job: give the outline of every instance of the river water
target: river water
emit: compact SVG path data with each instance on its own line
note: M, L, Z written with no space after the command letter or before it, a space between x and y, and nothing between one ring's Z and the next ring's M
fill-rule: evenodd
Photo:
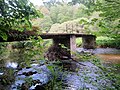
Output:
M102 60L103 60L104 63L111 63L116 64L120 64L120 49L110 48L99 48L92 50L94 49L91 49L87 50L82 48L77 48L77 51L80 52L82 51L91 52L93 53Z
M116 64L120 64L120 49L110 48L100 48L98 49L97 49L94 51L96 55L97 56L103 60L104 60L105 63L111 63Z
M111 87L111 84L109 80L107 79L103 79L105 78L100 69L93 64L89 62L80 62L86 66L80 65L78 63L77 68L79 69L78 72L66 72L68 73L63 80L68 86L65 90L82 90L86 89L91 90L100 90L101 87L104 87L105 84L105 87L110 87L114 89L114 87ZM44 65L41 66L37 64L33 64L31 68L24 68L16 73L15 81L10 90L19 90L15 88L19 85L21 85L25 82L25 78L27 78L32 77L32 78L35 82L37 79L40 83L39 85L47 83L50 79L51 77L51 73L49 69ZM103 62L107 63L120 64L120 51L119 49L107 48L100 48L92 50L93 49L85 50L87 49L77 48L78 53L79 52L83 51L86 52L91 52L95 54L97 56L103 60ZM17 68L18 65L19 64L14 61L10 60L8 60L8 63L6 60L6 64L5 66L9 68ZM29 90L35 90L31 88L35 87L34 86L32 87L32 85ZM59 75L63 74L62 73L57 75L61 78ZM105 88L101 89L101 90L105 90ZM3 74L5 73L0 73ZM41 88L40 90L42 90ZM101 80L98 80L99 79Z

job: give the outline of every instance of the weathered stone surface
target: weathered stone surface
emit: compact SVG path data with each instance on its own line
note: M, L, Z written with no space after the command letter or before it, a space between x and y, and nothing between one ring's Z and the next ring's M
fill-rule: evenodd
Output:
M14 85L13 86L11 89L5 89L8 90L18 90L17 87L21 87L22 89L23 90L45 90L45 87L48 87L52 79L54 79L53 77L55 74L56 72L56 80L54 84L58 85L56 84L60 83L56 81L58 80L62 80L62 90L81 90L85 89L94 90L105 90L107 86L108 87L109 87L113 90L115 89L112 85L111 81L107 79L107 78L101 69L90 62L79 62L77 63L73 61L67 60L62 60L60 64L62 63L63 67L63 69L59 67L62 65L58 65L54 63L49 64L40 66L41 65L37 65L30 67L32 68L24 68L21 70L17 72L17 74ZM53 66L54 68L54 73L48 69L48 66ZM24 73L28 73L30 72L36 72L38 73L33 73L29 76L30 75L26 76L22 74ZM29 83L31 83L31 80L26 83L27 78L32 78L32 84L30 87ZM52 88L51 85L50 87ZM51 88L50 90L52 90ZM56 90L58 90L57 88ZM80 63L82 64L79 64ZM68 69L65 69L66 68Z
M61 59L65 59L66 57L66 59L70 58L70 52L69 52L65 49L64 49L59 45L54 45L50 47L46 53L45 56L48 60L53 61L60 60Z
M69 59L73 57L74 57L73 52L76 52L76 41L75 43L76 39L75 41L76 37L73 35L69 36L68 36L60 38L53 38L53 46L52 46L49 48L47 53L46 54L46 58L47 56L48 60L52 60L50 61L63 59L67 58L65 59Z
M87 36L85 37L86 36L82 37L82 41L83 43L82 44L83 48L88 49L94 49L96 45L96 41L95 43L96 39L96 37L94 36Z

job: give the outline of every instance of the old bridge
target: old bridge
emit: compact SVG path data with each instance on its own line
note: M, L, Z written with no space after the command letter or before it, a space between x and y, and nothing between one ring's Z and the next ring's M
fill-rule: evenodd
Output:
M73 56L71 52L75 52L76 50L76 38L78 37L82 37L82 44L83 48L87 49L91 49L95 48L95 43L96 45L95 40L96 42L96 36L87 34L82 34L78 33L80 34L76 34L60 33L56 33L58 34L52 33L48 33L36 34L35 32L31 31L22 32L16 31L11 31L7 33L8 37L7 41L6 41L1 38L0 37L0 42L7 42L18 41L29 40L30 35L31 36L35 36L37 40L37 36L41 36L42 39L52 39L53 41L53 45L63 44L63 45L69 49L69 52L67 49L66 52L70 54L69 55L70 57L74 57Z

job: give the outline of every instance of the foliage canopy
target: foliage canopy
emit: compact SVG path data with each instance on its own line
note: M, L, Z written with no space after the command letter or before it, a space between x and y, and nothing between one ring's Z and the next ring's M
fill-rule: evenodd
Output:
M101 14L99 16L103 18L99 21L99 23L100 21L99 26L101 29L100 33L104 34L105 32L105 34L118 40L120 37L120 30L119 32L120 26L120 8L119 10L120 6L120 0L105 0L101 2L98 2L96 5L96 11L101 11Z
M42 18L42 14L37 11L34 7L32 3L27 0L11 0L13 1L9 0L0 0L0 37L1 37L6 40L7 38L6 31L14 29L16 30L20 30L21 31L25 29L25 27L31 28L30 27L32 26L31 21L32 18L40 17L41 16Z
M83 0L73 0L71 1L75 4L78 3L82 3L88 8L87 11L89 15L90 13L93 14L93 12L97 12L99 13L99 17L98 18L94 17L91 21L90 19L90 22L88 22L84 20L83 19L84 24L88 24L87 28L89 25L96 26L98 27L98 31L95 33L98 35L102 35L114 38L118 40L120 37L120 30L119 32L120 26L120 8L119 10L120 6L120 0L91 0L88 2L87 2L88 0L84 0L84 3L82 2ZM89 8L88 4L85 3L89 3L90 7Z

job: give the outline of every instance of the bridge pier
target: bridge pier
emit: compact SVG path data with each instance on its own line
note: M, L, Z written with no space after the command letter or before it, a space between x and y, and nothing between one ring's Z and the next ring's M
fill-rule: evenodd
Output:
M64 51L64 55L68 57L68 58L72 58L75 56L73 54L76 50L76 36L74 35L69 35L71 36L66 36L58 38L53 38L53 46L57 46L55 45L59 46L60 44L62 48L60 48ZM63 48L62 46L63 44ZM59 52L59 51L58 50L58 52Z
M82 39L82 44L83 48L88 49L94 49L96 46L96 37L94 36L83 36Z
M47 50L50 52L48 54L51 56L55 56L55 57L51 59L50 57L50 60L56 60L56 58L63 59L65 59L62 57L66 56L64 57L71 58L75 58L74 52L75 54L76 50L76 36L74 35L68 35L64 36L60 36L53 38L53 44L52 49ZM95 42L96 38L95 36L81 36L82 38L82 44L83 48L88 49L94 49L96 44ZM53 55L53 51L54 52L58 55L57 56Z

